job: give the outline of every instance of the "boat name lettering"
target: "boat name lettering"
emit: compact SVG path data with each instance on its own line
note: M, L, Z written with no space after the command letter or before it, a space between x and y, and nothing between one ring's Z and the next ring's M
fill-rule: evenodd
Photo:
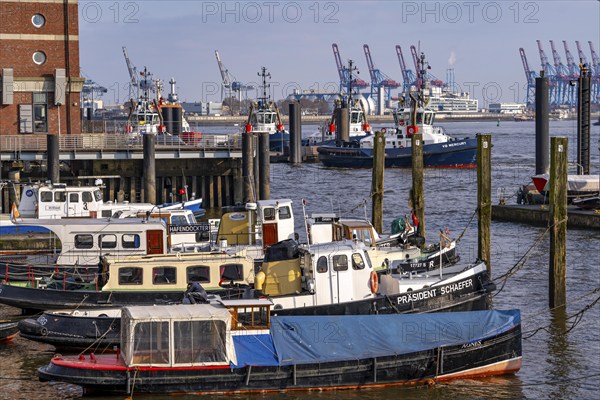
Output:
M45 209L47 211L59 211L61 210L60 206L46 206Z
M482 341L480 340L477 341L469 343L463 344L462 347L463 348L477 347L482 345Z
M464 141L460 141L462 142L452 142L445 144L442 145L443 148L454 147L459 146L466 145L466 142Z
M403 304L408 303L413 301L424 300L430 298L435 297L437 289L435 288L433 289L424 291L414 292L408 293L398 297L397 304Z
M441 286L440 289L442 295L447 294L467 288L472 287L473 287L473 282L472 278L467 280L456 283L449 284L444 286Z
M202 232L206 232L210 231L210 226L207 224L195 224L191 225L170 225L169 230L170 233L189 233Z
M410 268L412 269L416 269L421 267L433 268L434 266L434 260L431 260L431 261L412 263L410 263Z

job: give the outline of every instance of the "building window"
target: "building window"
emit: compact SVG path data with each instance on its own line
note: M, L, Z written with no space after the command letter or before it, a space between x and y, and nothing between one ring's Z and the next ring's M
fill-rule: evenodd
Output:
M46 21L45 17L41 14L34 14L31 19L32 23L36 28L40 28L44 26L46 22Z
M48 132L48 126L47 103L47 97L46 93L33 93L33 111L34 133L44 133Z
M32 57L35 64L40 65L44 64L46 61L46 55L44 52L40 51L35 51L37 52L34 52Z

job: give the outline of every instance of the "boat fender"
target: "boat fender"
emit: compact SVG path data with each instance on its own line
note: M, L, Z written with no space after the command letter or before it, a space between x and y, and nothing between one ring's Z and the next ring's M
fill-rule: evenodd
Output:
M370 289L372 294L376 294L378 291L379 287L379 283L377 273L376 271L372 271L370 275L370 281L369 279Z

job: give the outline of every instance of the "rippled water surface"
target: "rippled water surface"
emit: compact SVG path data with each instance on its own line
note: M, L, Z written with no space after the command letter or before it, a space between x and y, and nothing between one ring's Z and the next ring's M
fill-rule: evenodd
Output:
M523 368L514 376L459 381L426 387L394 387L353 391L295 393L243 396L215 396L210 398L245 399L388 399L424 399L551 398L556 399L597 398L600 373L600 306L588 309L574 328L566 333L577 319L572 317L598 297L600 293L589 293L600 286L600 231L569 230L567 240L567 265L568 304L566 310L548 310L548 279L549 241L547 235L531 251L525 263L494 296L494 308L520 308L522 313L523 337ZM271 198L291 198L294 202L297 229L303 239L301 199L308 200L307 212L339 212L343 215L365 216L369 214L371 171L326 169L317 164L294 165L272 164ZM508 195L512 195L520 184L527 183L534 170L534 123L502 122L500 126L493 122L447 123L445 129L455 136L472 135L479 132L492 134L493 175L492 180L494 203L498 189L505 188ZM81 389L70 385L41 383L37 381L36 368L47 363L55 351L52 347L17 338L10 344L0 344L0 399L65 399L82 397ZM426 205L426 226L429 240L434 241L439 230L449 227L454 237L462 233L475 211L476 201L476 174L474 170L426 170L425 175ZM546 229L510 223L492 222L492 274L497 277L510 270ZM409 212L407 205L411 178L410 170L385 170L384 226L388 227L394 218ZM474 219L458 247L463 260L474 260L477 252L477 225ZM570 160L575 160L575 121L551 122L551 136L568 136ZM599 126L592 128L592 173L599 173L598 145ZM0 305L0 317L19 315L17 310ZM165 396L135 395L134 399L159 399ZM304 127L306 132L315 127Z

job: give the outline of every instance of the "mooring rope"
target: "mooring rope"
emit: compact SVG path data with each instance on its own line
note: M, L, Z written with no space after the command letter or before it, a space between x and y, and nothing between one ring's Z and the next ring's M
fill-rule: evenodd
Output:
M600 295L592 302L579 311L565 318L565 322L574 319L574 320L570 327L564 331L559 333L560 335L564 335L572 331L582 320L585 313L596 305L600 300ZM549 328L553 325L549 324L544 326L531 330L522 333L531 333L521 339L526 340L532 337L541 331L545 331L550 334ZM559 307L564 307L563 305Z

